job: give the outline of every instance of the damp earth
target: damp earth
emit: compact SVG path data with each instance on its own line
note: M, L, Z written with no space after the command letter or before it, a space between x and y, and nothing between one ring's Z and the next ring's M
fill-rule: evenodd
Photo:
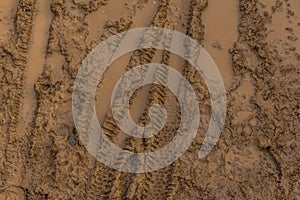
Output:
M300 199L300 122L300 91L300 0L76 0L0 0L0 99L0 199L205 199ZM171 66L183 75L191 84L198 98L201 117L197 135L191 146L180 158L170 165L158 171L138 174L120 172L108 167L91 156L79 138L72 116L72 91L78 70L86 56L102 41L118 33L137 27L159 27L178 31L191 37L206 49L217 65L223 78L226 90L227 102L226 122L216 146L209 155L202 159L198 159L198 153L208 127L211 106L209 92L203 79L192 66L181 58L169 52L153 49L141 49L124 55L111 64L103 77L99 80L95 108L99 122L106 136L122 149L137 152L150 152L161 148L170 142L176 133L180 119L180 109L176 98L169 89L159 85L145 85L136 91L130 100L130 112L135 122L142 126L150 122L148 111L152 104L159 104L165 107L168 116L164 128L156 135L151 138L143 139L132 137L122 131L113 117L110 106L110 99L114 86L123 73L139 65L155 62ZM164 81L168 74L162 70L158 79Z

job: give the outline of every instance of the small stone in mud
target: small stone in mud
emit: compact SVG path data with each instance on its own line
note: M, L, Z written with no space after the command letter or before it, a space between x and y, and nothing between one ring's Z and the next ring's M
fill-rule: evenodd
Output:
M73 129L73 134L78 135L79 135L79 134L76 128Z
M216 41L212 44L212 48L213 47L219 50L223 50L223 49L221 45L218 41Z
M69 142L73 147L76 143L76 141L74 137L74 136L71 135L69 138Z

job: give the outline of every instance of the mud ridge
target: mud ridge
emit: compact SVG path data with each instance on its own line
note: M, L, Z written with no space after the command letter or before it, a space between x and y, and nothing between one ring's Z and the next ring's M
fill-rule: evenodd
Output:
M11 65L7 69L12 70L7 72L6 79L1 79L1 84L3 87L1 96L5 99L10 100L5 103L1 109L1 112L7 116L2 119L7 120L4 127L0 128L3 135L7 134L4 154L3 158L4 158L3 164L4 168L0 170L7 175L3 181L6 189L0 193L0 198L23 198L24 192L21 186L23 172L25 165L23 152L25 132L21 132L17 129L22 98L22 92L24 85L25 71L27 66L28 56L28 51L30 43L34 16L33 15L36 5L36 1L25 0L19 2L14 22L16 34L16 36L7 47L2 48L2 56L8 57L10 61L2 63L5 65Z

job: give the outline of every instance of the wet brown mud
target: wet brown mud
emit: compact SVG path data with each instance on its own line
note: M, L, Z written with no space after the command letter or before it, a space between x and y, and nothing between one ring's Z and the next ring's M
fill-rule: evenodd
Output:
M26 129L33 118L34 111L36 108L36 97L34 89L34 85L41 74L45 63L45 59L47 48L49 32L49 27L51 22L52 16L50 9L50 5L51 1L42 1L37 3L36 13L31 41L31 46L28 55L28 61L26 73L26 78L25 82L23 98L21 112L21 116L20 129Z
M16 13L17 6L19 1L17 0L14 0L10 1L1 1L0 6L1 17L0 20L0 26L1 30L0 39L1 44L5 43L11 36L11 33L13 33L13 20Z
M117 1L113 0L61 0L45 1L25 0L15 1L3 0L0 4L0 25L4 31L0 35L0 93L1 97L0 114L0 199L300 199L299 180L300 141L299 137L300 17L300 3L296 0L221 0L191 0L187 1L173 0L152 1L148 0ZM179 106L175 97L169 90L159 85L149 85L138 90L131 100L131 113L135 121L140 124L147 124L149 120L148 111L152 104L159 103L165 107L168 113L167 126L157 135L152 138L143 140L131 137L122 132L113 118L109 105L111 93L115 83L122 74L138 65L155 62L172 66L191 82L199 101L201 123L195 140L185 154L172 164L158 171L141 174L122 173L109 168L91 156L79 138L72 117L72 97L73 85L79 68L86 55L102 41L111 36L131 28L144 27L161 27L179 31L188 35L203 45L214 59L224 79L227 95L227 113L225 126L218 142L211 153L203 159L198 159L198 152L206 132L210 115L210 101L208 89L202 78L190 64L170 53L153 49L145 49L129 53L115 61L101 80L96 97L97 103L96 107L98 118L106 135L115 143L124 149L139 152L155 151L170 142L176 133L180 117ZM161 71L158 80L165 81L168 71Z
M210 0L208 6L204 12L202 18L205 26L204 47L209 53L216 63L223 77L225 84L226 88L229 88L231 84L233 74L232 69L232 59L231 55L229 51L234 45L238 37L238 20L239 16L238 7L238 1L234 0Z

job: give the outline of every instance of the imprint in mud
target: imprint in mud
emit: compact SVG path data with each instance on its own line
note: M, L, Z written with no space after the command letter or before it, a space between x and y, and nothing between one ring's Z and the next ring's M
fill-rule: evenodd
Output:
M190 83L177 71L165 65L155 64L141 65L131 70L121 77L114 89L111 102L112 112L120 128L127 134L135 137L146 138L151 137L159 132L163 127L165 121L166 113L164 109L159 105L155 105L149 109L149 115L152 123L142 127L137 125L132 119L129 113L129 100L135 90L144 85L149 84L161 84L172 91L178 99L181 110L181 121L176 135L170 143L159 150L148 153L137 153L124 150L118 147L114 144L103 134L95 112L95 94L99 80L106 69L111 63L119 57L127 53L140 49L153 48L161 50L169 51L188 61L193 66L197 69L206 83L211 97L211 117L207 134L200 149L199 157L203 158L210 152L216 143L219 137L224 124L226 113L226 94L223 80L217 67L209 55L196 41L181 33L167 29L157 28L137 28L116 35L99 44L86 58L78 73L74 87L73 96L73 118L81 140L91 154L100 161L110 167L124 172L141 173L149 172L157 170L169 165L179 158L190 146L197 132L199 125L200 116L197 98ZM168 71L168 76L165 82L158 81L154 78L159 71Z

